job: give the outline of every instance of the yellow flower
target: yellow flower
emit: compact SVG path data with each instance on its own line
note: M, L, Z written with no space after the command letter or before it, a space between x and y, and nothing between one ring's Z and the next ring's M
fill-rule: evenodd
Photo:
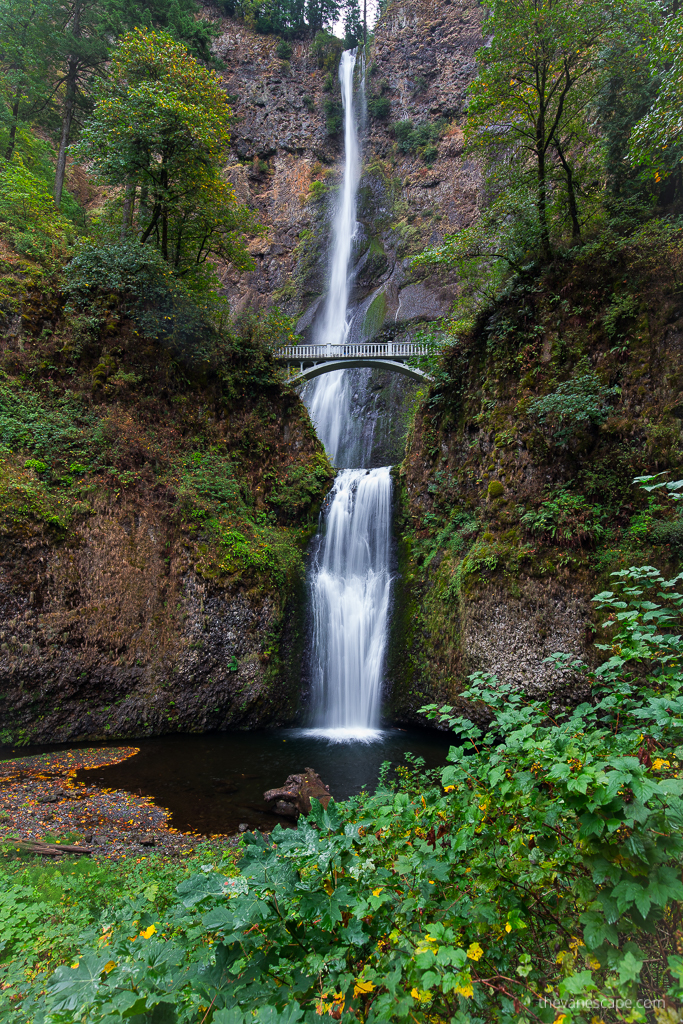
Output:
M457 984L454 990L465 998L471 998L473 995L473 988L470 982L462 986Z
M426 1003L431 1002L432 997L430 992L413 988L411 991L411 996L420 1002Z
M146 939L150 939L152 935L156 933L156 929L155 925L151 925L146 929L140 932L140 936Z
M449 785L445 787L444 788L444 792L448 793L449 792L453 791L456 787L453 785Z
M360 979L357 979L354 985L354 997L356 997L370 993L375 987L373 982Z
M671 763L667 760L660 758L656 758L652 765L653 770L657 771L664 767L669 768Z
M372 894L374 897L378 897L382 891L384 887L379 887L375 889L374 889Z
M475 961L477 961L482 957L483 953L483 949L477 942L473 942L469 947L467 953L467 957Z
M505 930L508 934L509 933L512 931L512 927L508 921L505 926Z

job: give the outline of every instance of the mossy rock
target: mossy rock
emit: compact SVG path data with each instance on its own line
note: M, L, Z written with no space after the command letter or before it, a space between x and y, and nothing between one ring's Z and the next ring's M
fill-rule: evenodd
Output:
M501 482L497 480L492 480L489 484L487 489L488 497L493 500L501 498L504 494L504 488Z
M366 313L363 324L363 335L366 340L370 340L378 334L384 322L386 316L387 306L387 299L384 292L380 292L373 300Z

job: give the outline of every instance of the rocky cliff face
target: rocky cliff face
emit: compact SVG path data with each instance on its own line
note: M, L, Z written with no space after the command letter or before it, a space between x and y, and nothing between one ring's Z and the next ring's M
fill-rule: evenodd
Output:
M145 349L126 323L74 354L67 335L74 328L58 304L51 311L54 333L33 335L28 324L4 351L0 421L3 446L0 456L0 742L49 741L256 726L292 720L298 708L303 616L304 549L331 478L331 469L298 397L280 385L276 373L261 365L258 398L249 397L249 355L243 350L236 376L228 367L183 368L157 345Z
M356 251L356 301L367 300L364 319L373 298L380 296L362 329L365 336L397 331L422 320L432 320L448 312L454 293L451 283L412 274L405 258L475 217L479 182L476 164L463 157L462 140L466 87L473 73L475 52L480 43L480 8L466 2L442 4L405 0L393 4L378 26L366 60L366 89L369 111L362 127L364 167L359 211L363 229ZM332 60L315 54L308 43L296 42L289 62L277 59L275 38L256 35L243 25L226 19L215 49L227 67L222 75L236 114L233 136L234 162L225 169L241 200L258 209L268 233L250 246L257 265L252 273L226 272L222 285L234 308L277 302L289 312L301 315L300 330L310 328L325 284L331 206L334 200L341 140L339 134L329 135L323 106L329 90ZM423 147L407 149L397 141L395 124L408 121L434 129L435 151L425 155ZM371 112L379 96L385 104L376 117Z

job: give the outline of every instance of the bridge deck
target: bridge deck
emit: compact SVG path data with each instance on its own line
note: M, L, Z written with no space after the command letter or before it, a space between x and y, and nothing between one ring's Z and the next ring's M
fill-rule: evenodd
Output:
M299 363L301 370L306 365L327 361L368 359L389 360L403 363L406 359L433 354L434 349L429 345L411 342L388 342L384 343L374 343L327 345L308 345L284 346L275 352L276 361L289 365Z

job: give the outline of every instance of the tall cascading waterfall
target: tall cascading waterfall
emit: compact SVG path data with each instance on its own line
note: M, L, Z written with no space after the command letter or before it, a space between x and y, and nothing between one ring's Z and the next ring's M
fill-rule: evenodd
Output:
M345 155L340 199L335 216L330 266L329 288L322 316L316 332L316 343L324 345L339 345L346 340L349 328L347 313L349 290L349 266L353 243L357 231L356 200L360 174L360 150L356 126L353 93L356 52L348 49L342 53L339 70L344 117L344 133ZM342 442L349 421L349 384L347 371L338 371L318 377L306 393L306 403L314 425L332 461L339 464L344 454Z
M378 732L390 599L391 500L392 490L390 467L368 468L342 469L336 477L317 538L311 574L313 621L312 655L313 727L333 739L369 739ZM360 174L360 154L353 99L355 51L344 51L339 68L344 114L345 163L339 202L334 223L329 290L316 338L318 344L343 344L349 331L348 310L351 253L357 228L356 200ZM359 452L358 433L350 422L350 384L348 371L338 371L320 376L304 395L311 417L331 459L338 465L348 465L347 458Z

